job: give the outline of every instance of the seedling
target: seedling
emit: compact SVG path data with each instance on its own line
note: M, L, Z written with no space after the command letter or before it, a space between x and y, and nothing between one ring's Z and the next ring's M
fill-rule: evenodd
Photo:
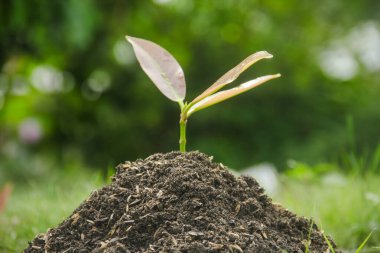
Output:
M189 117L196 112L240 94L268 81L282 76L278 74L262 76L244 83L236 87L227 90L219 91L221 88L237 79L239 75L252 65L262 59L272 58L272 55L265 51L257 52L249 56L236 66L230 70L221 77L213 84L202 93L189 103L184 101L186 90L186 84L183 70L175 58L166 50L160 46L150 41L129 36L125 37L132 45L135 54L141 66L144 71L162 93L168 98L173 101L178 102L181 111L179 123L180 127L180 138L179 143L181 152L186 152L186 125Z

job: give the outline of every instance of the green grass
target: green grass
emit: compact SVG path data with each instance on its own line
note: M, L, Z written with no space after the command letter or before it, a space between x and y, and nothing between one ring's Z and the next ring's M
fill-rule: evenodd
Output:
M325 233L332 236L339 247L346 252L354 252L366 239L368 235L372 232L371 236L360 252L380 252L378 246L380 246L380 233L378 230L380 226L380 175L373 174L364 176L346 176L338 180L340 174L335 174L336 182L326 182L323 176L309 180L292 179L288 177L282 178L282 189L273 199L288 209L300 215L308 217L312 217L319 226L323 223L323 228Z
M373 232L365 246L361 249L360 253L373 252L380 252L380 234L378 230L380 226L380 175L371 174L366 176L347 176L335 182L326 183L326 179L321 175L313 178L301 179L296 179L282 175L281 189L277 195L273 196L274 201L302 216L312 217L319 227L323 222L323 228L326 234L331 236L341 249L345 252L354 252L365 240L372 230ZM103 183L98 174L83 170L72 171L63 173L51 173L49 180L43 179L40 183L32 182L22 185L16 185L5 212L0 215L0 252L20 252L27 246L27 242L33 239L36 234L45 232L50 227L56 226L66 217L95 189L101 187Z
M64 173L58 173L56 172L51 174L48 181L44 180L41 182L30 182L23 185L16 185L9 201L5 212L0 214L0 252L21 252L38 233L46 232L48 228L58 225L67 216L89 195L91 191L101 186L101 181L98 175L83 171L76 172L71 171Z

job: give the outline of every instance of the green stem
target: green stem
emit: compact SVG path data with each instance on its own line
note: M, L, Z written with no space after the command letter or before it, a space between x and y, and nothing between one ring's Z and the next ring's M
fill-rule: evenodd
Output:
M188 115L187 114L188 111L192 105L192 103L187 104L189 103L185 102L184 104L182 101L179 101L179 103L181 111L179 125L180 123L180 137L179 144L181 153L182 152L186 152L186 142L187 144L186 135L186 127Z
M180 151L182 152L186 152L186 126L187 120L183 120L181 116L180 125L180 141L179 139Z
M180 108L181 111L180 116L180 122L179 120L180 128L180 138L179 143L181 153L182 152L186 152L186 124L187 120L186 115L186 103L183 103L183 101L178 101Z

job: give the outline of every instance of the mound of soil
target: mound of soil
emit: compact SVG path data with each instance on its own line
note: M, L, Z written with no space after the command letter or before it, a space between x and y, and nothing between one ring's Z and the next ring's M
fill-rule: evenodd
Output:
M89 252L96 253L127 252L254 252L262 253L271 252L305 252L306 245L309 245L309 252L329 252L327 244L322 234L315 225L311 226L311 220L296 215L273 203L256 181L250 177L235 177L221 164L212 162L212 158L199 152L172 152L165 154L156 154L144 159L119 165L111 184L93 192L72 214L57 227L37 236L24 252Z

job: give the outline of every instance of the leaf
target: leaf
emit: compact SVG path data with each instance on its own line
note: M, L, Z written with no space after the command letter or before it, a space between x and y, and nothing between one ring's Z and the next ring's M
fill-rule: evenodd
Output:
M359 253L365 245L370 238L373 232L372 230L369 234L357 249L355 252L355 253Z
M270 80L277 78L281 76L280 74L276 74L274 75L270 75L259 77L255 79L242 84L237 87L230 89L218 92L205 98L192 106L190 108L187 113L187 116L189 116L193 113L200 110L215 104L223 101L240 94L251 89L260 85Z
M333 246L327 236L322 232L322 234L325 240L328 245L328 249L333 253L335 253L334 247Z
M153 42L146 40L129 36L125 38L132 44L136 57L144 71L163 94L170 99L177 102L181 101L185 98L186 90L186 85L183 71L181 67L174 57L166 50Z
M265 51L259 51L249 56L236 66L230 70L221 77L211 86L207 89L200 95L193 100L192 103L195 103L212 94L221 89L221 88L237 79L239 75L252 65L262 59L268 58L272 58L273 56L267 52Z

